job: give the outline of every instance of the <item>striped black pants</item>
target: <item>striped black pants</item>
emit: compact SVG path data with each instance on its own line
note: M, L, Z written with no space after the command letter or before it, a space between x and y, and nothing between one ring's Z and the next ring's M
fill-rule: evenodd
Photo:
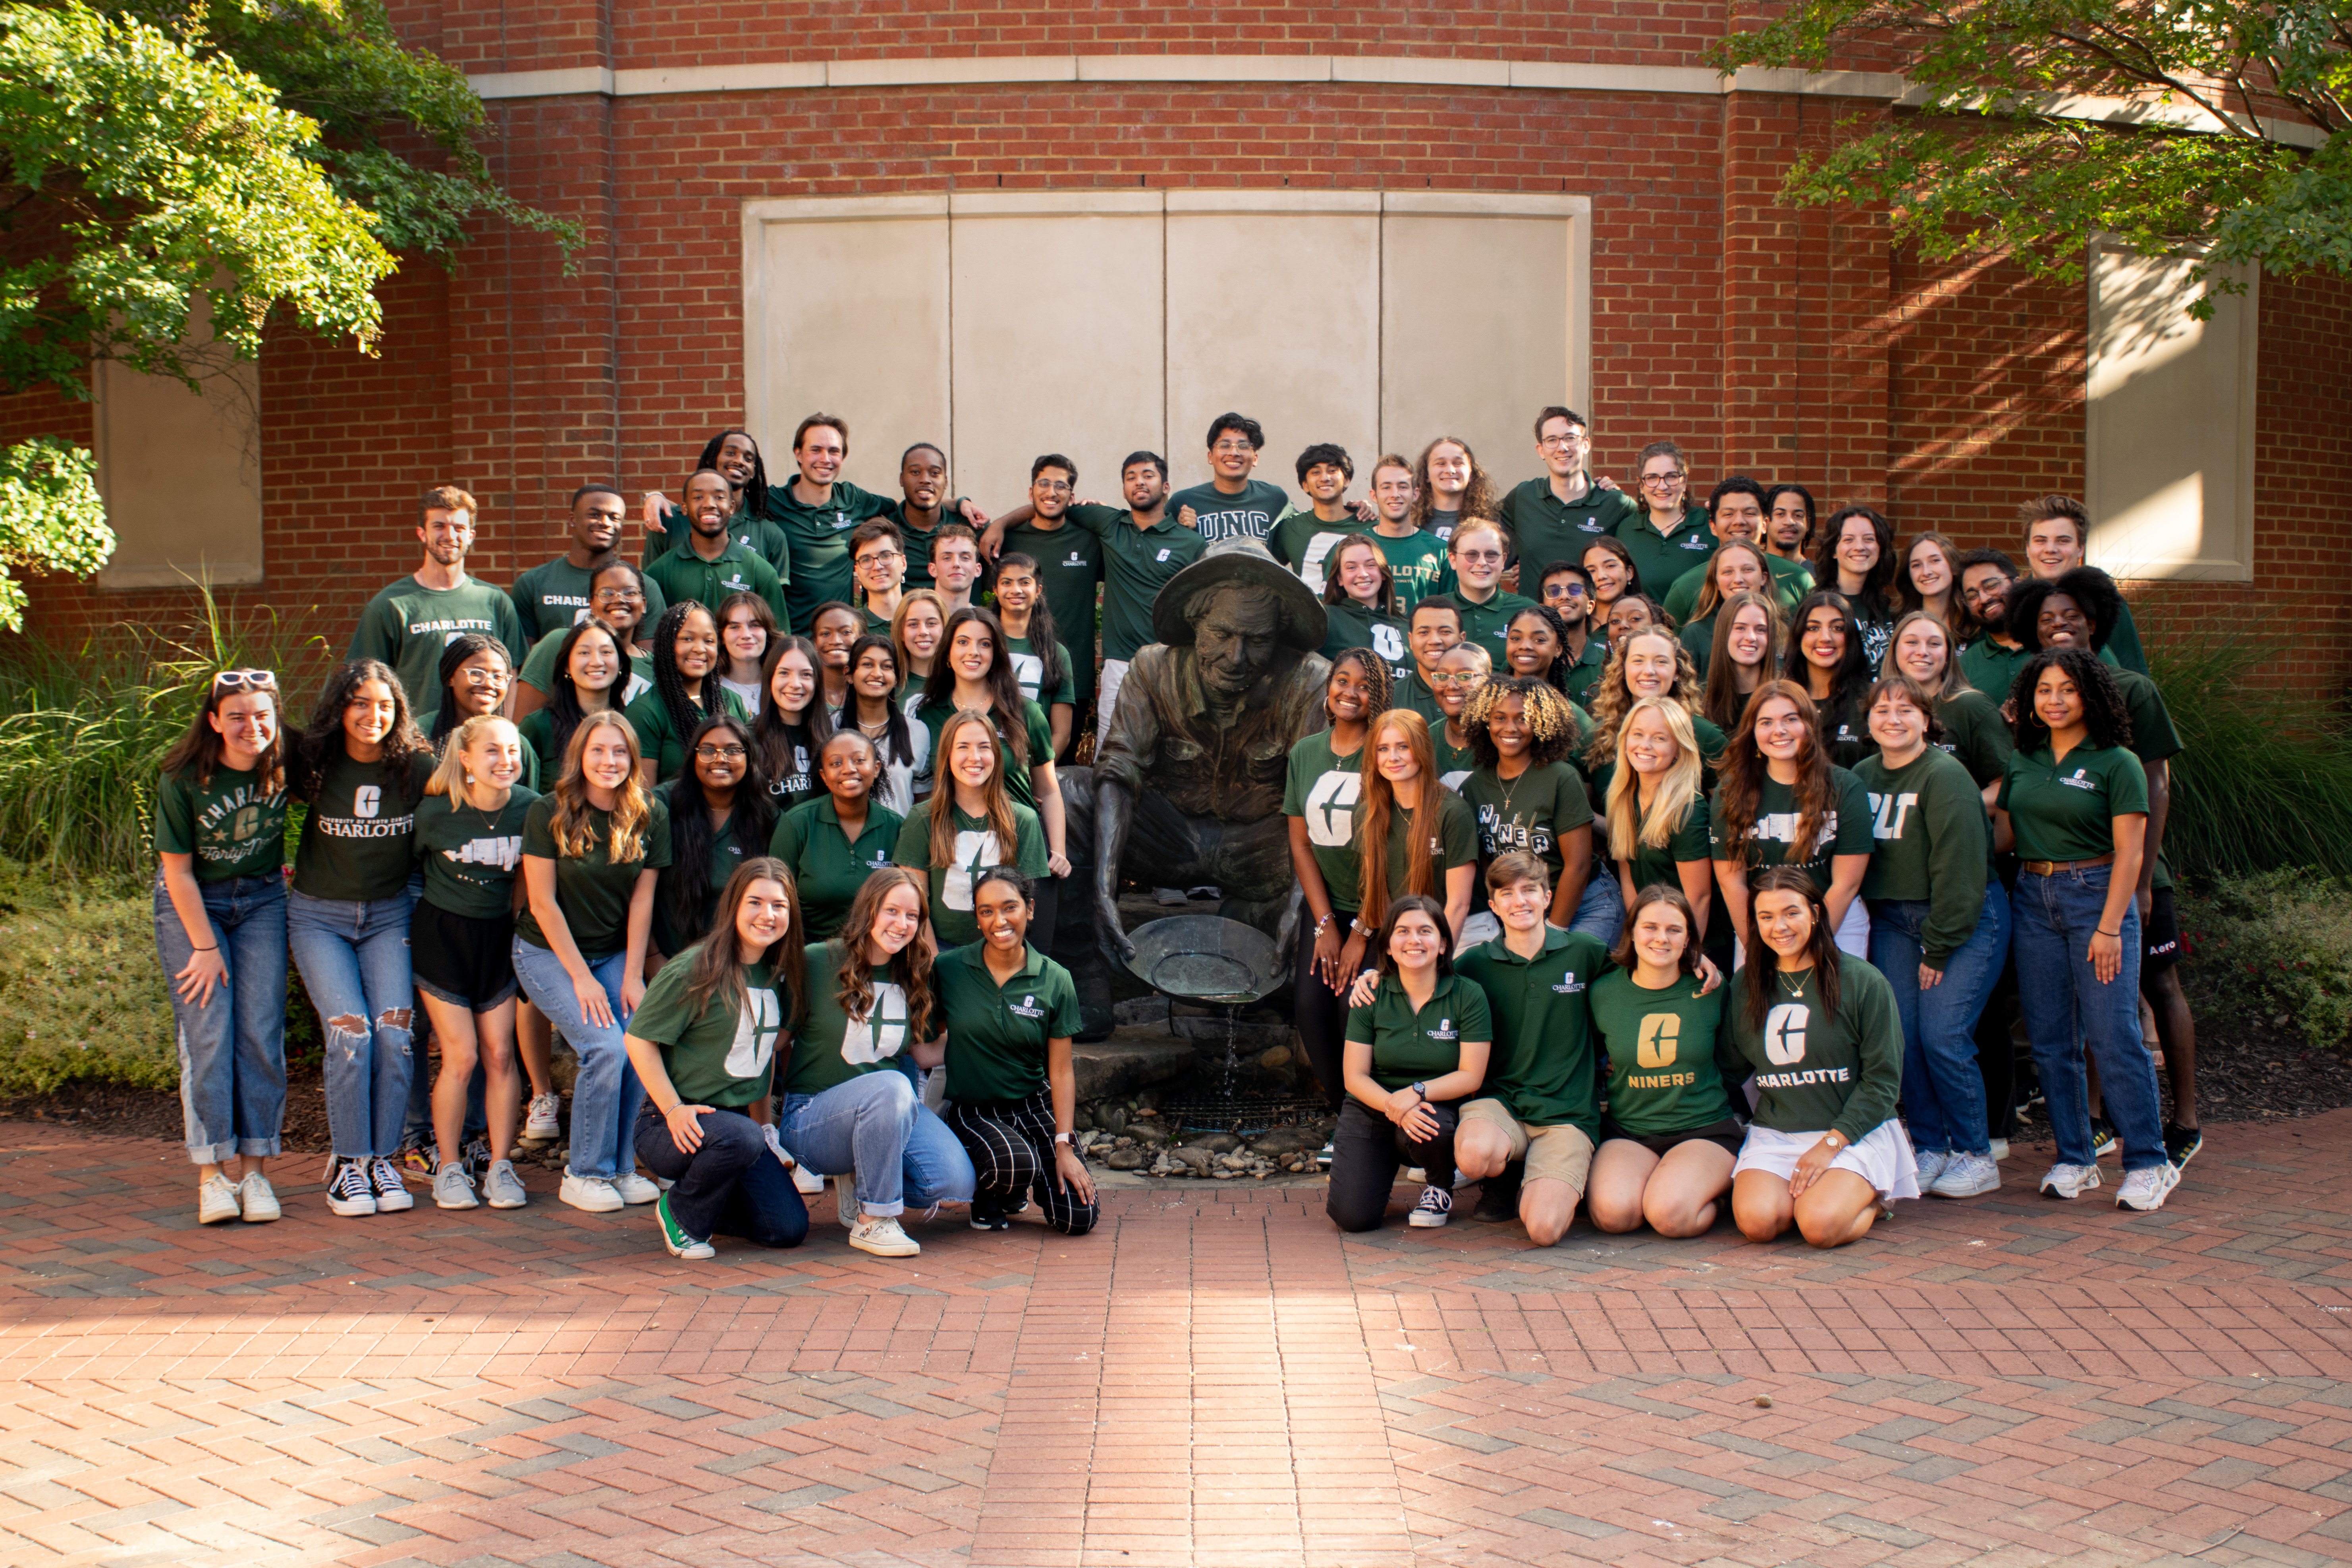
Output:
M942 1116L968 1152L976 1172L974 1210L1011 1211L1025 1196L1034 1196L1050 1226L1065 1235L1080 1236L1091 1230L1098 1219L1098 1205L1080 1202L1075 1191L1066 1190L1058 1175L1054 1152L1055 1124L1048 1090L1042 1090L1024 1100L948 1103Z

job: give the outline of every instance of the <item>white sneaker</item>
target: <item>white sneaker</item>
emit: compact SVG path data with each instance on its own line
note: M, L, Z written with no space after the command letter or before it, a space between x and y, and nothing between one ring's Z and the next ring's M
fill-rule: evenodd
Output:
M495 1209L515 1209L528 1205L528 1193L509 1160L494 1161L484 1177L483 1189L488 1205Z
M2156 1165L2135 1170L2126 1173L2117 1192L2116 1204L2117 1208L2139 1212L2153 1212L2161 1208L2167 1196L2180 1180L2180 1170L2168 1160Z
M1408 1224L1413 1227L1437 1227L1445 1226L1449 1221L1453 1203L1451 1192L1433 1185L1425 1186L1421 1198L1409 1215Z
M532 1095L529 1106L521 1137L530 1140L555 1140L561 1135L560 1117L561 1099L556 1092Z
M326 1197L331 1212L339 1216L349 1217L374 1215L379 1210L366 1162L353 1158L336 1161L336 1168L326 1188Z
M614 1177L612 1184L625 1205L634 1206L656 1202L661 1195L662 1188L650 1179L632 1170Z
M818 1195L825 1192L826 1179L803 1164L796 1164L792 1171L792 1178L795 1190L804 1197Z
M2096 1164L2082 1165L2061 1163L2053 1166L2042 1180L2040 1190L2043 1196L2073 1201L2084 1191L2100 1186L2102 1178Z
M905 1233L896 1216L867 1215L860 1217L852 1227L847 1241L852 1247L879 1257L906 1257L919 1255L921 1249L919 1242Z
M404 1212L414 1207L414 1202L399 1167L388 1157L378 1156L369 1163L369 1179L373 1191L377 1213Z
M601 1177L577 1174L567 1172L560 1182L559 1201L583 1212L595 1213L615 1213L627 1205L610 1180Z
M1931 1196L1951 1199L1969 1198L1997 1190L2002 1184L1998 1166L1988 1155L1957 1152L1949 1155L1937 1179L1925 1189Z
M199 1225L210 1225L240 1218L241 1214L238 1188L226 1174L217 1172L199 1183Z
M453 1210L467 1210L479 1205L473 1179L462 1164L448 1162L436 1174L433 1185L434 1201L438 1208Z
M853 1173L841 1173L831 1177L836 1203L836 1216L840 1224L854 1230L861 1211L861 1206L855 1192Z
M242 1218L247 1223L264 1223L276 1221L281 1217L282 1211L270 1183L258 1171L247 1173L237 1185Z
M1931 1190L1954 1157L1949 1150L1917 1151L1916 1163L1916 1181L1923 1192Z

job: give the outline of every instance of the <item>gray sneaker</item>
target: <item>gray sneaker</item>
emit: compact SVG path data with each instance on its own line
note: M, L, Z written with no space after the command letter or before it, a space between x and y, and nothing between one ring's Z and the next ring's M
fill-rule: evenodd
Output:
M1954 1156L1949 1150L1917 1151L1916 1161L1916 1180L1923 1192L1931 1191Z
M1957 1199L1972 1197L1997 1190L2002 1184L1999 1168L1989 1155L1959 1152L1950 1153L1937 1180L1926 1189L1929 1194L1939 1198Z
M2052 1166L2041 1182L2040 1190L2043 1196L2071 1201L2085 1191L2098 1187L2103 1180L2096 1163L2085 1165L2059 1163Z
M489 1206L495 1209L514 1209L527 1205L528 1194L509 1160L494 1161L484 1177L483 1191Z
M2180 1181L2179 1169L2168 1161L2126 1173L2117 1191L2116 1206L2121 1209L2141 1212L2153 1212L2162 1207L2167 1196Z
M445 1163L436 1174L433 1185L433 1195L436 1205L443 1209L464 1210L478 1206L474 1180L461 1163L453 1162Z

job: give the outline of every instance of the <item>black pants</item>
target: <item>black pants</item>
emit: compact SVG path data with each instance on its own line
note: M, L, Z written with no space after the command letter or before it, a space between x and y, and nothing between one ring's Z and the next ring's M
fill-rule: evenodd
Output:
M1429 1184L1450 1191L1455 1173L1454 1141L1458 1117L1454 1104L1432 1104L1439 1124L1436 1135L1427 1142L1414 1142L1387 1119L1350 1097L1339 1110L1327 1201L1327 1214L1343 1232L1363 1232L1381 1227L1400 1165L1421 1165Z
M677 1150L667 1125L648 1099L642 1107L634 1134L637 1161L650 1173L674 1184L667 1194L671 1215L688 1234L704 1240L721 1234L741 1237L764 1247L789 1247L800 1244L810 1227L807 1208L790 1175L769 1150L758 1124L738 1110L719 1110L700 1118L702 1143L690 1156Z
M942 1117L970 1155L975 1170L974 1213L1003 1213L1014 1207L1024 1195L1034 1196L1051 1227L1068 1236L1085 1236L1098 1221L1098 1205L1079 1200L1074 1190L1066 1190L1058 1173L1054 1151L1055 1128L1048 1090L1043 1090L1022 1101L949 1102Z
M1354 977L1344 976L1339 991L1332 991L1313 969L1315 942L1311 911L1301 908L1293 968L1294 1021L1310 1066L1333 1111L1339 1111L1345 1095L1343 1071L1345 1026L1349 1009L1345 994ZM1356 911L1334 910L1334 926L1344 934Z

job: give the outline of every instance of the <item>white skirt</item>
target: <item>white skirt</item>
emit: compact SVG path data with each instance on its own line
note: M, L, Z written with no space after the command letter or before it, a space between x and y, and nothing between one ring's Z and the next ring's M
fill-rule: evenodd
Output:
M1863 1176L1884 1200L1920 1198L1916 1152L1900 1121L1891 1117L1859 1141L1838 1152L1830 1168L1848 1170ZM1749 1125L1733 1173L1759 1169L1785 1180L1790 1178L1800 1158L1824 1135L1823 1131L1788 1133L1753 1124Z

